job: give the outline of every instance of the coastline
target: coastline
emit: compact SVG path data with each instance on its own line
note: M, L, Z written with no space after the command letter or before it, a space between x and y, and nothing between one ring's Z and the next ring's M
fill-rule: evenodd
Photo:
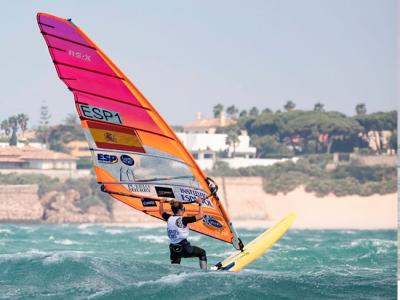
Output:
M292 229L324 229L363 230L397 229L397 193L382 195L376 194L366 197L356 195L340 197L331 194L324 197L318 197L311 193L306 193L303 187L298 188L286 194L271 195L264 192L262 178L258 177L230 177L217 180L221 188L220 200L226 209L235 227L252 229L256 228L265 229L270 227L278 222L289 213L294 212L298 215ZM37 195L37 186L31 185L2 186L0 193L0 223L31 224L96 224L116 227L120 226L125 227L156 228L165 226L164 222L128 207L123 203L113 199L111 213L100 206L91 207L87 212L83 213L75 206L78 196L77 192L72 191L64 194L55 192L39 199Z

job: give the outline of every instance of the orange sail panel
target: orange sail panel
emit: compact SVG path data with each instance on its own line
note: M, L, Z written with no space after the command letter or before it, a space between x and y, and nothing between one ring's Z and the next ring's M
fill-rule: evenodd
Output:
M157 218L162 219L158 212L159 198L171 198L182 202L185 206L187 214L195 214L199 208L193 202L197 197L204 198L204 210L206 215L204 219L189 226L193 230L232 244L238 249L240 241L225 210L216 194L212 194L212 185L172 130L151 104L129 80L82 30L71 21L40 12L36 17L59 77L74 95L77 111L92 154L97 179L103 189L117 199L138 210Z

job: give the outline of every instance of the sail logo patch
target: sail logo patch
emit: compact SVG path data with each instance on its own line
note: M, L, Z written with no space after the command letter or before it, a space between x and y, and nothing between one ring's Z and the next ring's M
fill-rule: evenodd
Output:
M151 188L150 185L144 184L128 184L128 189L130 192L143 193L149 193L151 192Z
M68 49L68 55L81 60L90 62L91 60L91 56L85 53L83 53L79 51L75 51L70 49L69 51Z
M179 190L181 195L181 199L186 202L192 202L196 200L196 198L206 198L207 196L207 194L201 191L189 189L184 188L180 188Z
M222 229L223 227L223 225L214 218L208 215L206 215L205 217L204 215L203 221L204 225L213 229Z
M110 123L121 125L123 124L121 117L118 112L113 111L98 107L84 104L79 104L80 112L82 116L89 119L98 120Z
M122 155L121 154L120 158L123 164L124 163L125 165L132 166L134 165L134 159L128 155L124 155L126 154Z
M204 199L203 201L204 205L211 207L213 207L212 203L209 199L205 199L207 198L207 194L204 192L200 190L189 189L185 188L179 188L180 195L183 202L193 202L198 198Z
M118 160L117 156L108 154L104 154L98 153L97 155L97 159L99 163L102 163L113 164L118 162Z

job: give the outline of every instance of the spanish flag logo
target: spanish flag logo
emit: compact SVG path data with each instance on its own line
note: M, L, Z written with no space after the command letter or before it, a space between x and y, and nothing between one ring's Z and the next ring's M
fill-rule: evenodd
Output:
M128 127L116 125L108 124L104 124L99 122L93 121L87 121L88 128L98 148L111 149L127 151L145 153L145 151L141 142L134 129Z

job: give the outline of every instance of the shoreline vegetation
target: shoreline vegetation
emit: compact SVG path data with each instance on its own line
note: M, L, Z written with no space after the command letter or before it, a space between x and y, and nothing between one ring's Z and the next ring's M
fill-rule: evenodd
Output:
M258 176L263 178L263 189L268 194L275 195L279 193L286 194L303 185L306 192L315 194L318 198L331 194L340 197L350 195L369 196L375 194L383 195L397 192L397 167L383 164L370 166L365 165L356 159L349 163L332 166L332 155L309 155L294 161L290 160L277 163L271 166L257 166L233 169L222 161L217 161L213 170L206 174L212 177L251 177ZM46 193L53 191L65 192L72 189L78 191L81 197L79 204L84 210L94 204L102 204L109 208L109 196L101 192L93 173L87 177L76 179L72 178L62 181L60 179L41 174L20 174L14 173L2 174L0 169L0 183L14 185L23 184L38 184L38 196L41 197Z
M305 186L305 191L314 194L318 197L322 197L331 193L338 197L352 195L369 196L375 194L383 195L397 192L397 171L396 166L380 165L368 166L364 165L356 159L349 163L329 167L332 162L332 155L311 155L306 157L301 158L296 161L287 161L264 167L258 166L244 168L232 169L225 163L221 161L216 163L214 169L210 175L230 177L235 176L259 176L263 178L264 182L263 186L265 193L275 195L281 192L285 194L301 186Z
M355 116L348 116L339 112L326 111L322 103L316 103L312 110L298 110L294 101L287 101L282 110L274 111L267 108L260 110L256 107L240 111L233 105L226 108L225 113L232 121L229 126L216 128L216 133L223 133L227 134L226 143L233 151L223 151L216 153L216 161L212 170L206 172L210 177L237 178L248 179L258 177L260 189L249 197L262 197L262 201L268 202L269 210L280 201L289 201L289 197L295 197L299 203L307 203L307 198L314 199L308 205L317 205L328 199L333 206L342 201L353 201L365 209L371 199L386 199L387 204L381 204L388 208L392 207L392 199L397 191L397 172L396 163L383 164L384 158L395 157L397 150L397 111L368 113L365 105L361 103L355 106ZM100 191L93 172L87 177L62 180L41 174L2 174L0 168L0 182L4 185L37 185L37 198L44 210L42 219L57 222L60 216L59 211L64 211L67 216L66 220L74 215L80 215L72 222L111 222L115 200ZM34 135L28 138L24 137L28 127L29 116L21 114L1 121L2 141L10 144L38 142L54 151L71 153L68 143L75 140L84 140L83 132L75 115L69 115L62 124L50 125L51 114L47 105L42 104L39 125L34 127ZM235 157L235 148L238 142L238 137L244 130L250 137L250 145L256 148L256 158L290 158L270 166L257 166L233 169L219 158ZM81 158L77 164L78 169L90 169L92 165L88 158ZM224 110L220 103L213 107L213 117L218 118ZM335 160L334 155L343 155L349 158L342 161ZM372 158L376 161L372 164L365 163L365 157ZM175 131L183 131L183 126L174 126ZM22 137L19 142L18 131L22 131ZM365 205L358 201L365 198ZM261 225L261 219L254 222ZM233 201L239 207L241 203ZM249 226L249 221L242 221ZM377 218L386 218L382 215ZM275 219L269 215L269 219Z

